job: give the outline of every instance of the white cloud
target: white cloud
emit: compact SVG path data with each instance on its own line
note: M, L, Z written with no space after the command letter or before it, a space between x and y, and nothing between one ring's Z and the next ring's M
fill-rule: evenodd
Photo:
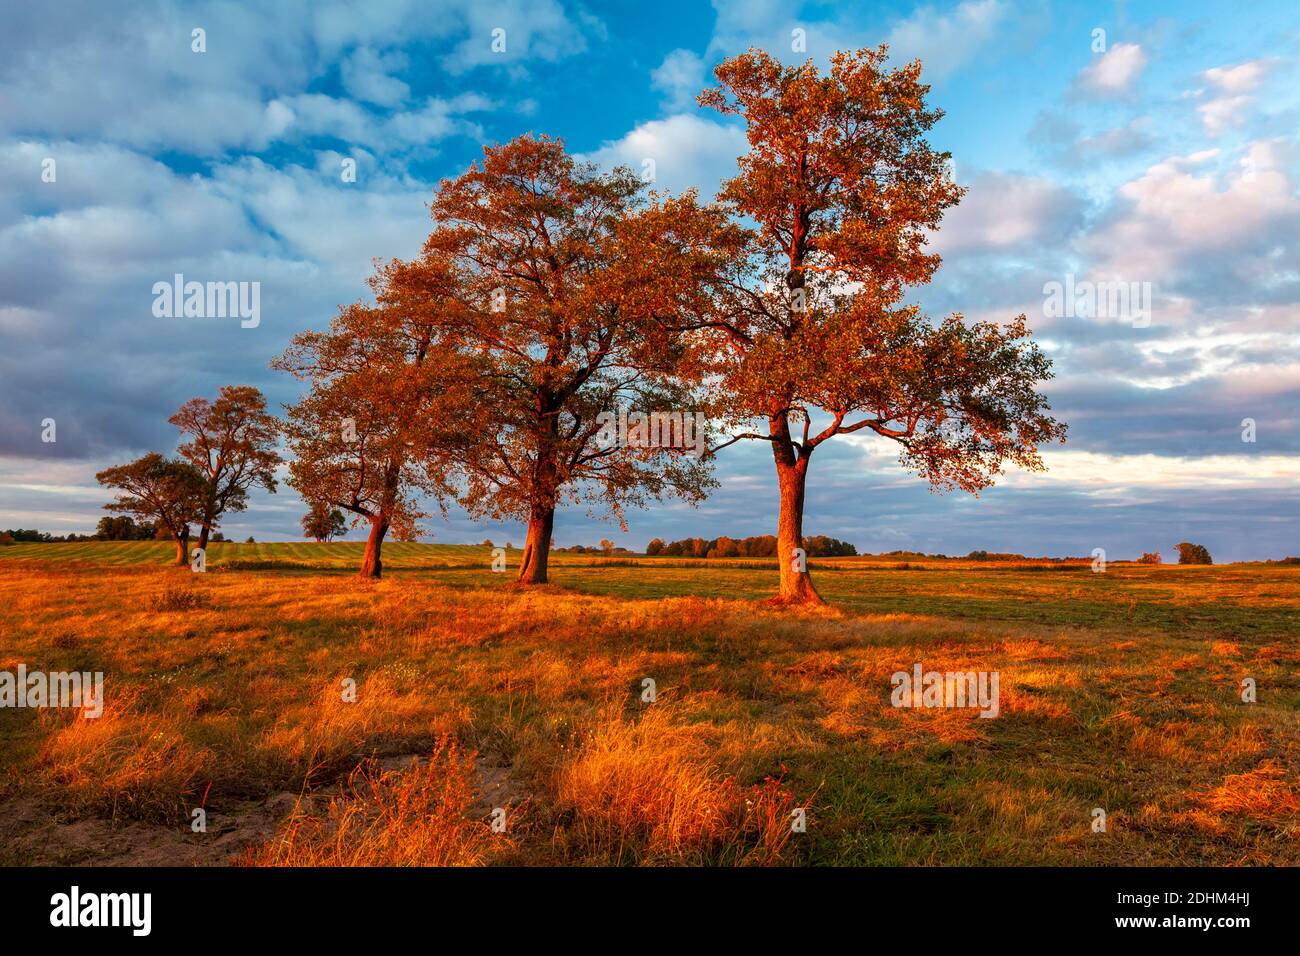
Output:
M1079 76L1079 85L1087 91L1103 95L1117 95L1127 91L1145 67L1147 59L1141 45L1132 43L1115 43L1101 57L1084 69Z
M920 58L924 66L924 75L932 79L944 76L963 66L993 35L1007 10L999 0L967 0L948 13L929 7L918 8L910 17L893 27L887 39L895 62Z
M0 34L0 137L35 131L48 138L96 139L138 149L218 156L230 150L261 151L273 143L312 130L325 134L334 123L345 137L355 130L373 132L376 119L365 120L363 102L394 110L410 98L408 85L395 75L405 66L401 56L379 46L397 36L404 43L437 40L450 51L442 65L457 74L476 66L506 64L515 74L532 58L557 60L585 49L587 36L601 29L590 17L572 23L556 0L506 0L488 7L475 0L376 0L359 11L355 3L288 0L272 4L242 5L215 2L121 7L87 3L58 17L30 16ZM344 88L353 99L349 106L308 90L337 65ZM405 124L412 134L437 135L447 127L424 110ZM507 54L499 56L490 52L493 28L507 29ZM207 53L191 51L191 30L200 24L206 32Z
M341 64L341 79L346 90L355 98L381 106L394 107L400 104L409 96L410 90L406 83L388 74L405 66L405 57L397 54L379 54L367 46L360 46Z
M1297 239L1294 223L1300 220L1300 203L1295 186L1285 171L1281 146L1271 142L1252 143L1245 162L1220 174L1204 167L1217 157L1216 151L1205 151L1185 157L1172 157L1150 167L1144 174L1119 189L1122 205L1113 219L1092 234L1088 244L1107 276L1157 282L1213 268L1248 265L1273 247L1288 245L1295 252Z
M864 23L860 15L846 12L828 21L818 17L826 15L817 9L805 15L798 5L772 0L713 0L718 16L708 53L731 56L755 46L766 50L786 62L802 62L810 57L825 66L834 51L877 46L883 38L890 44L892 62L899 63L920 57L926 78L944 77L968 63L995 34L1007 11L1005 0L965 0L949 10L925 5L892 25L886 35L878 24ZM807 52L792 51L792 29L803 29Z
M1009 472L1005 484L1019 487L1074 485L1104 489L1111 494L1124 494L1128 489L1144 487L1163 490L1176 488L1199 489L1210 487L1245 489L1272 486L1293 487L1300 478L1300 456L1276 455L1231 455L1191 457L1149 454L1119 455L1067 450L1046 450L1043 455L1047 473Z
M704 85L705 73L704 63L701 57L692 51L679 48L666 55L662 63L651 74L651 87L666 94L670 109L679 110L688 108Z
M654 160L655 174L654 188L676 193L693 186L699 188L705 197L714 195L723 179L736 175L736 158L748 149L745 134L739 127L719 124L690 114L680 114L640 124L620 139L607 143L583 157L606 167L625 164L641 174L646 159Z
M470 0L461 12L467 35L443 61L444 68L453 73L461 73L474 67L516 65L528 58L555 61L587 49L587 31L599 33L602 28L599 21L589 18L580 25L569 21L557 0L498 0L490 5ZM504 39L504 50L494 51L494 30L505 32L496 36Z
M1026 490L1035 487L1053 491L1098 490L1115 496L1143 488L1158 490L1175 489L1293 487L1300 479L1300 455L1236 455L1190 456L1159 454L1122 454L1050 447L1042 451L1046 472L1036 472L1010 467L999 481L999 485ZM864 470L876 474L886 473L899 451L894 443L863 432L838 439L853 446L867 464ZM916 480L910 476L899 475L899 484Z
M1256 60L1229 67L1211 68L1202 74L1207 83L1218 92L1200 104L1198 108L1205 131L1210 137L1217 137L1231 127L1241 126L1251 98L1248 94L1258 87L1271 65L1270 61Z
M1243 63L1233 67L1212 68L1205 71L1203 75L1206 80L1215 86L1223 93L1231 95L1246 93L1255 89L1264 77L1268 67L1268 61L1257 60Z
M1061 242L1079 222L1079 201L1066 189L1045 178L998 172L984 172L975 177L961 203L946 214L940 229L932 240L933 249L943 255L1000 252L1049 241Z
M481 136L480 126L464 118L464 114L492 109L491 101L475 93L464 93L449 99L429 97L417 108L379 118L352 100L338 99L321 94L303 94L274 101L267 109L277 111L277 124L285 117L283 136L326 137L368 147L378 152L388 152L410 146L417 146L456 134Z
M285 254L314 264L337 279L341 296L354 299L364 290L360 283L369 270L372 257L413 257L432 227L425 206L431 188L424 183L399 181L368 170L364 161L358 163L358 184L342 183L336 162L311 171L294 165L279 170L251 157L213 171L213 191L244 208L277 237ZM338 154L327 153L322 155L331 159Z

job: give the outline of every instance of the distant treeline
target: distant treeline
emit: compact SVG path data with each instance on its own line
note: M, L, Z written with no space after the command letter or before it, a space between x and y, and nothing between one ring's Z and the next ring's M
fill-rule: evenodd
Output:
M648 556L690 557L699 558L758 557L774 557L777 552L777 538L772 534L738 539L722 536L714 539L690 538L666 543L661 539L655 538L647 545L646 552ZM834 557L857 556L855 545L826 536L818 535L804 537L804 549L808 557Z
M555 547L551 549L558 553L591 554L596 554L608 556L615 555L630 555L635 553L624 547L614 547L594 546L574 545L567 547Z
M100 518L94 535L83 535L75 533L59 536L33 529L10 529L0 532L0 545L19 543L56 543L65 542L170 540L170 534L151 523L136 523L129 515ZM224 541L224 535L219 532L212 536L212 541Z
M759 558L776 556L777 540L772 534L738 539L722 536L712 539L690 538L669 542L656 538L649 542L645 552L647 556L702 558L748 557ZM99 520L95 533L91 535L70 534L58 536L32 529L8 529L0 532L0 546L18 543L36 543L169 540L171 536L167 530L146 522L138 523L128 516L106 517ZM874 555L882 558L1011 562L1088 563L1090 557L1047 557L1031 558L1021 554L974 550L964 556L899 550ZM855 545L828 536L816 535L803 538L807 557L837 557L858 556ZM551 547L557 552L611 556L631 555L635 553L604 538L598 546ZM1179 564L1212 564L1212 558L1204 546L1183 542L1176 546ZM1143 553L1136 563L1161 564L1163 559L1159 552ZM1300 564L1300 557L1288 557L1263 563L1291 565ZM216 542L227 540L221 532L215 532L210 540ZM482 544L492 548L491 538ZM246 543L254 543L251 535Z

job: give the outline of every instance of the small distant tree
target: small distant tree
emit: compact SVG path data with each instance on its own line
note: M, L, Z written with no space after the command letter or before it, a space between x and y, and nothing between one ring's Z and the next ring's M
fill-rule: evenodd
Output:
M1162 563L1162 556L1160 552L1148 552L1143 554L1137 563L1158 565Z
M100 484L121 491L117 498L104 506L105 510L130 514L140 519L154 522L176 542L176 566L186 566L191 524L201 519L206 501L207 487L203 474L188 462L167 458L157 453L151 453L135 461L99 472L96 477Z
M3 546L15 544L15 540L11 532L7 531L0 533L0 546Z
M252 544L256 543L254 537L250 535L244 543L248 544Z
M665 542L659 538L653 538L648 544L645 552L647 556L657 556L664 550Z
M1176 545L1179 556L1178 564L1199 565L1212 565L1213 561L1209 552L1204 546L1188 542L1182 542Z
M304 532L318 543L327 543L346 533L347 527L346 519L342 511L325 503L314 503L309 511L301 520Z
M179 455L200 470L208 482L200 524L199 548L205 548L212 530L224 514L245 510L248 492L256 484L271 492L277 490L273 471L282 461L276 450L277 421L265 411L266 403L261 391L251 386L224 386L215 402L199 397L187 402L168 420L190 438L178 448Z

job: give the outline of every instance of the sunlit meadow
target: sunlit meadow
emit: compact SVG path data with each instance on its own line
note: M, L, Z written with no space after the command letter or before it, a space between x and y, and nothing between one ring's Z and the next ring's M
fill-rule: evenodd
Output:
M813 864L1300 864L1300 567L1285 564L1188 567L1113 563L1097 574L1085 563L1019 563L863 558L813 560L811 570L830 608L789 611L764 604L777 582L772 562L555 555L550 586L525 592L492 570L488 548L392 543L381 582L355 579L360 544L211 544L206 574L168 567L170 544L93 542L0 547L1 668L104 672L104 713L96 720L62 709L0 709L0 861L7 864L356 865L644 864L790 865ZM1002 704L995 720L970 710L893 708L889 676L918 662L935 671L998 671ZM1255 679L1257 702L1242 702L1242 679ZM1094 830L1095 809L1105 810L1106 830Z

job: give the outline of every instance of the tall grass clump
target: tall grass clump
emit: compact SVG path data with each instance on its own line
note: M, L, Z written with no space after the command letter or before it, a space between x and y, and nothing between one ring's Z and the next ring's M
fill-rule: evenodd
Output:
M427 759L400 770L381 771L372 760L365 761L351 773L324 815L314 814L302 800L274 840L247 851L244 863L256 866L475 866L485 864L495 838L486 820L473 819L472 808L474 793L474 754L462 750L452 739L442 738Z
M560 766L557 777L558 804L573 816L563 839L582 856L607 863L661 863L767 865L783 862L788 855L794 797L778 780L768 778L764 783L747 788L701 759L680 726L673 725L666 707L651 708L634 721L624 720L617 707L607 706L573 757Z

